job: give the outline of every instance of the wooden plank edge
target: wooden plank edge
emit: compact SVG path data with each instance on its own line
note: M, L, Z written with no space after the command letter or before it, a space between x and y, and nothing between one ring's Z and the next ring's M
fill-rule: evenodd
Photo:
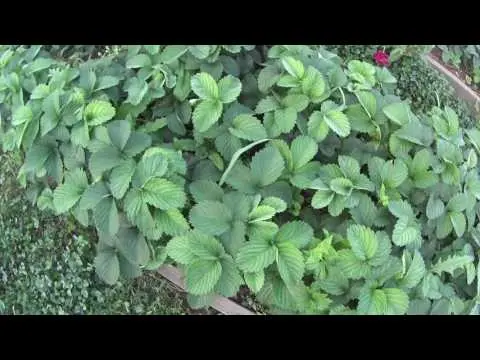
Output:
M254 313L231 300L227 298L222 296L216 295L213 302L211 306L216 310L225 315L256 315ZM183 291L186 291L182 272L181 270L171 265L165 265L159 268L158 273L163 277L174 284L178 287Z
M429 54L425 58L431 65L433 67L442 74L448 79L455 89L458 96L471 103L475 109L476 113L479 113L480 100L480 96L474 91L466 84L454 74L451 72L442 64L435 59Z

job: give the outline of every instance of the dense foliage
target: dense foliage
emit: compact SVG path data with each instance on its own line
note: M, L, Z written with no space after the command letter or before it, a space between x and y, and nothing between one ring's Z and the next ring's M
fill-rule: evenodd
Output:
M480 45L437 45L442 51L441 57L444 62L464 71L467 75L466 79L467 83L477 90L480 88Z
M266 305L289 312L341 314L477 313L477 273L479 230L477 217L480 182L477 172L480 131L475 128L464 131L454 110L440 103L425 114L416 114L394 93L396 80L388 70L354 59L344 65L338 56L315 46L235 46L231 45L165 46L129 46L108 57L74 66L53 60L38 47L12 49L4 46L0 55L2 116L6 126L2 141L4 150L24 149L26 159L19 176L40 208L73 215L83 226L95 225L99 238L95 267L100 277L112 285L121 277L134 277L171 259L185 270L190 303L198 307L209 303L214 293L233 297L244 283Z
M415 113L426 113L439 103L451 107L459 116L462 126L470 127L476 121L474 113L469 105L463 100L457 97L453 88L446 78L442 77L437 71L428 65L421 55L425 54L431 48L427 46L409 46L405 47L393 46L385 46L386 50L391 54L392 61L389 69L394 77L397 79L395 94L409 101ZM377 50L383 48L383 46L373 45L332 45L325 47L329 50L335 52L346 62L357 59L368 62L374 63L373 56Z
M113 286L108 286L96 277L93 265L95 246L88 239L93 237L90 231L77 231L75 223L62 216L55 216L31 206L25 198L25 194L16 181L16 173L19 167L17 154L0 154L0 314L166 314L179 315L185 313L186 307L182 296L167 286L166 281L152 276L144 277L126 282L119 282Z

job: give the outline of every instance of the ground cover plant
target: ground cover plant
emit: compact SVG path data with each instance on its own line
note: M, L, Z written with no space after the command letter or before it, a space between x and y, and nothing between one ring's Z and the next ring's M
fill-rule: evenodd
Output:
M71 213L82 226L95 228L99 239L95 264L98 275L110 285L122 278L132 278L170 261L184 270L190 305L197 307L208 306L214 294L233 296L245 285L269 309L293 313L330 314L466 314L478 312L478 203L480 188L477 167L480 133L476 127L464 129L456 112L440 101L423 113L416 113L395 92L397 80L387 68L354 59L347 62L320 46L150 45L121 47L113 54L76 65L56 60L39 46L0 49L0 91L3 151L22 150L26 156L18 177L40 209L58 214Z
M79 229L71 219L46 212L32 206L25 197L25 193L16 180L20 160L16 153L0 154L0 314L157 314L180 315L189 312L184 296L173 289L167 282L152 274L126 282L119 282L113 286L107 285L96 276L93 264L95 253L95 244L90 241L96 235L89 229Z

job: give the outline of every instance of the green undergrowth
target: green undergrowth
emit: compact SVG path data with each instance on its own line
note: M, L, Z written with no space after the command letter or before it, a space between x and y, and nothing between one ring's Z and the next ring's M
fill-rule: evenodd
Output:
M169 283L152 274L146 274L140 278L116 284L111 288L98 279L93 266L95 251L93 240L97 237L93 232L82 229L71 220L38 210L26 199L24 189L20 188L16 179L20 157L14 153L0 156L0 313L9 314L145 314L180 315L187 311L184 296L173 289Z

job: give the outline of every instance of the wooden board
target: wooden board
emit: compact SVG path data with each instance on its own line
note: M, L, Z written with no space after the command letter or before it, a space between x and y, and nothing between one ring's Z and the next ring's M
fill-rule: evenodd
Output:
M215 309L221 313L225 315L255 315L254 313L229 299L222 296L217 295L214 300L211 306ZM182 290L185 291L185 286L183 277L183 273L177 268L173 266L169 265L164 265L158 270L159 274L174 284Z

